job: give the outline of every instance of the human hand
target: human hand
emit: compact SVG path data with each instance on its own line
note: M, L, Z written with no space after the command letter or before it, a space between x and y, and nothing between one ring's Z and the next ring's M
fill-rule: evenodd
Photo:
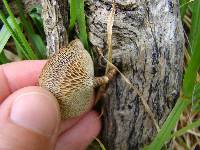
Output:
M93 111L90 112L80 117L69 119L65 121L61 121L60 118L59 108L57 102L55 98L51 93L40 87L36 86L40 72L46 61L24 61L20 62L1 65L0 68L0 149L12 150L10 149L20 150L84 150L87 146L100 131L100 121L98 115Z

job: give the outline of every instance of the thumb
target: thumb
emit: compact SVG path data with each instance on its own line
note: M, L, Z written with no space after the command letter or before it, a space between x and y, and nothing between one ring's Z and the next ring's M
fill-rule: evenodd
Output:
M17 91L12 94L1 104L0 109L0 149L4 149L27 150L49 150L54 148L55 142L57 137L60 120L59 108L55 97L51 95L48 91L39 87L27 87Z

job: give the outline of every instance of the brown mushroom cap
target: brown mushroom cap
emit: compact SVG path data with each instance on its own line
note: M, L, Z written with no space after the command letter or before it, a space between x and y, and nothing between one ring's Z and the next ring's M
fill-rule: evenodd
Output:
M60 106L61 114L62 119L72 118L73 117L78 116L88 110L92 103L93 89L94 70L93 66L93 62L90 55L84 48L80 40L76 39L70 43L67 47L61 49L48 60L41 73L39 79L39 85L44 88L48 89L57 99Z

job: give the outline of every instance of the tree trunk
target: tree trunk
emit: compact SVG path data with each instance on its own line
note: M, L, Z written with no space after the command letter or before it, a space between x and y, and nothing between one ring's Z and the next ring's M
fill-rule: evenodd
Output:
M44 29L46 34L47 48L48 50L47 55L50 56L53 54L68 43L68 37L66 29L68 26L68 10L67 8L68 4L67 0L41 0L41 2L43 9L42 16L44 25Z
M42 5L43 9L42 14L43 21L45 33L46 34L47 50L47 55L50 56L54 54L57 51L68 43L68 38L67 29L69 24L68 19L68 11L69 13L68 1L66 0L22 0L23 3L25 7L25 10L28 12L33 8L38 5Z
M172 109L175 103L180 91L182 81L183 65L183 56L184 39L182 26L180 18L178 0L132 0L128 1L120 0L116 0L116 11L113 29L113 62L140 92L141 93L153 112L158 123L161 126ZM141 99L137 94L133 94L133 92L119 74L117 76L110 84L105 99L105 108L103 120L103 140L105 145L108 150L129 150L142 148L145 144L149 144L157 132L153 122L141 103ZM111 10L112 0L86 0L86 12L88 17L89 33L89 39L92 44L105 50L105 55L107 52L107 47L106 43L107 39L107 33L106 28L107 22L107 18Z
M140 92L143 96L152 110L159 125L161 126L172 109L175 103L180 91L182 81L183 63L183 55L184 39L181 21L180 20L178 0L116 0L116 11L113 29L113 62ZM141 102L141 97L134 93L124 81L119 74L110 83L105 99L105 108L103 120L103 140L107 150L124 150L139 149L145 145L150 143L157 132L155 127L152 121ZM65 30L67 18L66 5L62 6L63 0L42 0L44 10L43 14L45 30L47 37L47 46L51 55L60 48L66 40L66 30ZM93 45L103 49L106 56L107 51L107 33L106 29L107 23L107 18L111 10L112 0L85 0L85 9L88 23L89 39Z

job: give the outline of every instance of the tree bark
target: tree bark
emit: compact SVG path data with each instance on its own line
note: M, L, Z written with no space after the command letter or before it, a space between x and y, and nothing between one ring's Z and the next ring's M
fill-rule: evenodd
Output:
M113 62L140 92L147 102L155 116L155 118L160 126L161 126L172 109L179 94L182 82L183 64L183 55L184 39L182 26L180 18L178 0L132 0L128 1L120 0L116 0L116 11L113 29ZM107 150L123 150L140 149L145 145L150 143L157 132L153 122L141 103L141 99L137 94L133 94L133 92L119 74L110 84L105 99L105 108L103 120L103 140ZM89 39L92 44L103 49L105 54L107 53L107 44L106 46L107 36L106 28L107 22L107 18L111 10L112 0L86 0L86 11L88 19L89 31Z
M44 25L45 35L46 33L47 48L48 50L47 55L50 56L60 49L60 48L64 46L68 43L68 39L67 30L66 30L68 26L68 10L67 5L68 7L68 1L66 0L41 0L41 2L43 9L42 16Z
M23 3L26 11L28 12L33 8L38 5L42 5L43 9L42 14L43 21L45 34L46 34L47 49L47 56L51 56L52 55L57 51L68 43L68 38L67 29L69 24L68 19L68 11L69 13L68 6L68 1L66 0L22 0Z

